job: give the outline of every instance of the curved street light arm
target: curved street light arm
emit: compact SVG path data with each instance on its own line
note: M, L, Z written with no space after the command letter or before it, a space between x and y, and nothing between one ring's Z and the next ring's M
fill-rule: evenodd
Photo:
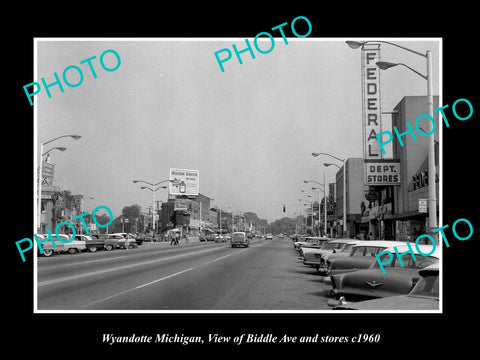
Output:
M347 45L351 47L352 49L356 49L363 46L368 43L383 43L391 45L402 49L415 54L421 56L425 58L427 57L427 55L400 45L388 41L378 40L368 40L366 41L346 41Z
M42 157L49 153L51 151L56 149L60 151L64 151L68 148L64 147L56 147L52 148L45 152L41 155Z
M151 186L154 186L154 184L152 184L152 183L141 180L133 180L133 183L138 183L140 182L145 183Z
M318 182L313 180L304 180L304 183L312 182L317 184L321 186L324 186L324 184Z
M428 77L425 75L424 75L416 70L407 65L403 63L398 63L398 65L401 65L407 68L415 73L421 77L426 80L428 80Z
M343 164L344 160L345 159L342 159L328 153L321 152L317 153L316 152L312 153L312 156L316 157L320 155L326 155L331 157L337 160L342 162Z
M156 186L162 183L168 182L172 183L176 182L176 180L172 180L166 179L168 180L164 180L159 182L154 185L155 186Z
M333 163L326 163L322 164L326 167L333 165L334 166L335 166L339 169L340 169L342 168L338 165Z
M425 58L427 57L427 55L405 47L391 42L386 41L382 41L378 40L378 41L373 40L371 41L366 41L369 42L375 42L384 43L397 47L415 54L421 56Z
M76 140L77 140L82 136L78 135L64 135L57 137L48 141L41 143L44 145L45 145L54 141L61 138L66 137L71 137Z

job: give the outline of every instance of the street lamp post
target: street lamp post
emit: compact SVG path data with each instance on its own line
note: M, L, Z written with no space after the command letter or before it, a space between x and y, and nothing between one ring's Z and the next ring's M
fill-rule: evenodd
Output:
M431 50L427 50L425 54L388 41L373 40L371 41L346 41L347 45L354 49L361 47L369 42L384 43L397 47L425 58L427 74L426 76L407 65L402 63L383 62L381 61L377 62L376 64L382 71L400 65L407 68L427 81L427 111L429 116L433 117L433 90L432 57ZM429 223L430 231L438 227L438 223L436 209L436 186L435 179L436 175L435 164L435 142L433 134L429 136L428 153L429 191ZM431 123L429 131L433 133L433 123Z
M153 198L152 213L152 217L153 231L155 228L155 210L156 212L155 205L156 205L155 194L156 191L161 188L165 190L166 186L163 186L153 189L149 187L143 186L142 185L141 189L146 189L152 192L153 194ZM158 206L157 207L158 209Z
M311 227L312 235L314 235L313 217L313 202L310 201L305 199L298 199L298 201L302 201L310 203L311 209ZM309 204L305 204L303 205L307 205Z
M151 189L147 187L141 187L142 189L146 188L152 191L153 195L152 212L152 224L153 236L155 233L155 193L157 189L156 186L166 182L170 182L171 183L175 182L175 180L165 180L155 183L151 183L146 181L140 180L133 180L133 183L139 183L139 182L147 184L153 187Z
M62 135L45 142L40 142L40 159L38 180L38 187L37 210L37 231L40 232L41 220L41 207L42 185L42 172L43 156L47 154L51 151L55 149L60 151L64 151L67 149L64 147L56 147L51 149L44 153L43 154L43 150L44 146L54 141L64 137L70 137L76 140L80 139L82 137L79 135L72 135Z
M320 237L320 227L321 217L320 212L321 196L320 192L311 191L314 193L318 196L318 224L319 222L318 234ZM324 203L325 216L324 231L326 234L326 207L325 209L326 200L325 196L324 196ZM324 189L312 187L312 190L317 190L317 189L324 192L324 195L325 195L325 178L324 179ZM301 189L302 192L308 191L310 190Z
M345 237L347 232L346 223L346 202L347 204L346 197L346 158L342 159L328 153L320 152L313 152L312 155L313 157L317 157L320 155L326 155L331 157L343 163L343 222L342 233L342 237ZM328 166L330 165L325 165Z

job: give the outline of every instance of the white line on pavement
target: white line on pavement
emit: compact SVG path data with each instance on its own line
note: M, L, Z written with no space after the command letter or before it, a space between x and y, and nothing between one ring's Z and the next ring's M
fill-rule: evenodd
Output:
M105 301L110 299L124 294L133 291L147 286L167 279L181 274L191 270L194 268L192 267L187 269L186 269L170 275L161 278L150 282L145 284L140 285L136 287L120 292L109 296L95 301L87 305L87 306L100 302Z
M219 247L217 248L209 248L209 249L186 253L163 258L146 261L138 263L124 265L101 270L69 276L66 277L49 280L38 282L37 285L39 287L54 284L61 282L74 280L86 277L93 276L110 272L116 271L123 270L135 267L174 259L187 256L194 255L201 253L224 249L224 248Z
M217 261L230 256L234 254L235 253L231 253L229 254L228 254L224 256L220 257L205 263L202 265L206 265Z
M65 266L80 265L90 263L98 262L109 261L127 257L126 254L125 256L121 256L109 258L100 259L96 260L82 261L83 262L66 263L61 266Z
M198 266L193 267L189 268L167 276L155 280L123 291L109 296L95 301L87 305L88 306L92 305L99 302L105 301L110 299L124 294L153 284L167 279L181 274L191 270L197 267ZM239 254L249 249L247 248L239 251L228 254L207 262L199 265L200 266L206 265L228 257L232 255Z

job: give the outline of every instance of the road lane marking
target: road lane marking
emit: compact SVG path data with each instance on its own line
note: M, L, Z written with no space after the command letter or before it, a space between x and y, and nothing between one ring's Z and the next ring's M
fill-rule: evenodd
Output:
M109 258L95 260L83 261L84 262L69 263L61 264L67 266L76 265L80 265L90 263L106 261L114 260L127 257L126 254L125 256L121 256Z
M88 306L92 305L96 303L102 302L127 293L136 290L150 285L170 278L179 275L188 271L192 270L194 267L192 267L175 273L150 282L145 284L140 285L136 287L129 289L123 291L109 296L95 301L87 305Z
M207 262L201 265L206 265L217 261L225 258L230 256L234 254L235 253L231 253L226 255L215 259Z
M190 252L186 253L163 258L146 261L139 263L129 264L96 271L59 278L50 280L42 281L37 283L37 287L55 284L61 282L69 281L78 279L102 274L115 271L123 270L135 267L169 260L192 255L224 249L222 246L218 248L211 248L194 252Z
M87 307L91 305L111 299L115 297L120 296L135 290L148 286L153 284L170 278L181 274L189 271L197 267L203 266L220 260L243 252L248 250L248 247L239 251L233 252L202 264L180 271L173 274L169 275L163 277L152 281L120 292L101 299L95 301L86 305Z
M150 282L142 285L140 285L133 289L138 289L148 286L157 282L162 281L169 278L173 277L188 271L192 270L195 267L191 267L191 268L186 269L176 273L166 276L156 280Z

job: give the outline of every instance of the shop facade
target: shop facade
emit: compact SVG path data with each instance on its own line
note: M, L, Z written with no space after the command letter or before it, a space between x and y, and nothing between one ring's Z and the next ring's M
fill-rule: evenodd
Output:
M429 136L417 136L415 141L410 133L402 137L403 146L396 140L393 146L393 157L400 160L401 185L394 188L394 205L395 239L401 241L414 241L420 235L428 232L428 210L429 186L436 186L437 219L439 210L439 143L439 131L435 131L434 135L435 145L435 174L431 175L428 171L428 148ZM427 112L427 96L407 96L402 99L394 109L392 117L392 125L397 127L400 134L408 130L406 124L407 120L413 127L417 118ZM438 108L438 96L434 96L434 108ZM434 114L435 121L439 125L438 112ZM423 125L420 122L419 126L427 129L428 124Z
M365 201L365 194L369 188L364 184L363 169L364 165L363 158L350 158L345 161L346 167L345 171L346 179L345 183L346 187L346 233L342 235L343 229L343 192L344 187L343 166L339 170L336 175L336 206L335 211L336 223L336 237L356 238L360 233L361 229L362 211L362 205Z

